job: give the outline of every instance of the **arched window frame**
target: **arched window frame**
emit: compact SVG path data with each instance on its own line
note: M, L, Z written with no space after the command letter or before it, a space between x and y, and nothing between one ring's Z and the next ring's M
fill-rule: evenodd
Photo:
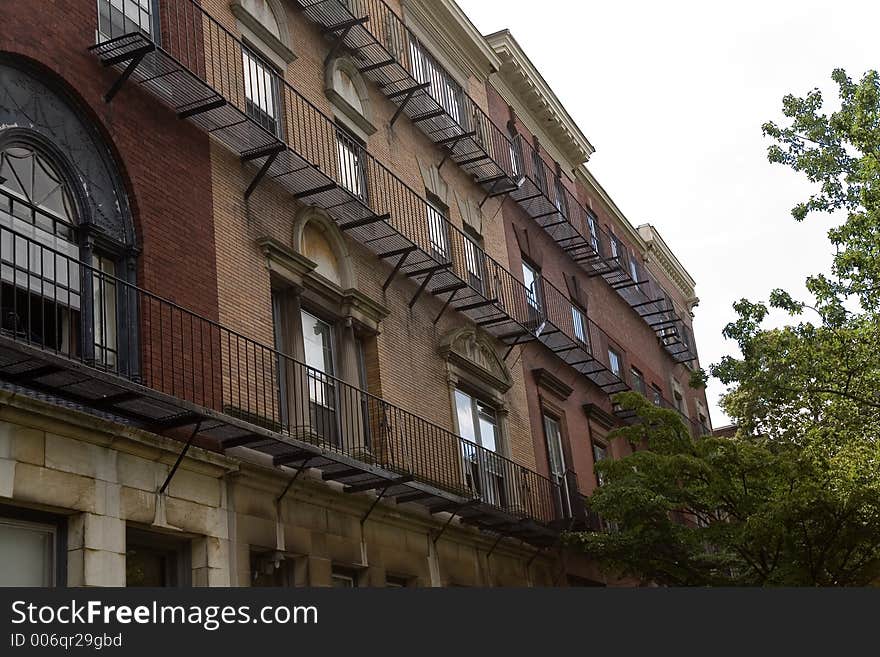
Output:
M57 306L60 285L58 267L67 267L68 277L76 270L80 278L76 294L71 282L67 287L69 312L71 294L79 297L79 334L76 343L63 344L62 355L78 358L91 365L135 375L139 365L134 296L125 285L133 273L135 251L105 236L86 221L88 204L77 182L75 170L66 156L42 134L15 127L0 133L0 154L12 149L29 150L48 164L63 184L71 202L71 238L58 237L57 232L51 233L55 240L43 242L38 231L51 234L33 221L34 231L30 236L17 225L15 217L0 206L0 227L11 244L26 239L27 263L14 262L14 269L24 268L38 277L41 286L36 290L26 288L29 305L35 294ZM50 283L46 283L49 270L45 260L53 256ZM125 349L120 345L120 327L124 327ZM49 346L46 336L42 334L38 341L44 347ZM19 280L13 279L13 290L20 288ZM54 299L48 297L46 287L53 289ZM34 340L29 330L27 339ZM30 313L30 307L20 310ZM65 243L73 249L64 249Z

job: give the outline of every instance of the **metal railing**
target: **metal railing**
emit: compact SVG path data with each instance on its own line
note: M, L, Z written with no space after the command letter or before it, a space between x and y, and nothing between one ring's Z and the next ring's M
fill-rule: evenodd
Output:
M533 146L521 135L517 135L513 143L518 152L526 184L512 195L520 204L570 256L592 276L602 276L660 337L664 346L675 359L692 360L696 355L688 327L678 315L668 293L619 240L600 227L597 218L572 193Z
M35 240L5 225L0 228L0 306L3 315L2 336L201 407L242 420L275 433L353 457L365 463L408 476L456 494L479 500L512 515L547 523L560 518L558 485L540 474L342 380L308 366L284 354L55 249L49 235ZM100 347L117 353L136 354L131 358L99 358L85 318L104 317ZM43 388L56 386L62 396L86 384L81 378L60 376L56 384L44 379Z
M518 173L509 137L500 129L387 3L382 0L297 0L305 15L323 27L328 33L342 40L360 63L363 74L373 79L387 96L407 113L418 127L434 142L449 150L453 160L491 190L514 187Z
M373 220L391 228L385 234L366 233L360 240L375 252L398 253L413 244L424 256L412 265L423 277L428 269L440 270L453 276L453 285L438 283L445 300L457 283L465 290L452 304L497 337L516 343L536 336L547 344L552 337L538 330L545 320L560 330L552 339L552 349L564 354L594 381L599 377L605 385L609 379L601 370L608 366L607 349L590 350L594 340L581 340L573 324L573 304L555 287L543 280L543 306L537 314L528 289L509 271L377 159L268 66L255 60L251 50L192 0L163 0L160 5L161 47L176 64L189 71L217 95L207 100L199 99L206 108L232 105L251 120L246 128L265 143L274 139L305 163L301 168L269 168L267 177L281 185L300 176L322 176L343 195L325 204L344 230L368 230ZM197 99L186 97L177 111L196 120L214 110L198 111ZM156 64L153 77L168 80L181 72ZM589 330L598 345L607 341L607 335L588 318ZM318 203L322 192L310 194L307 190L296 195L304 202ZM129 36L111 34L110 45ZM272 135L267 117L278 126ZM511 332L511 321L519 327ZM566 344L558 344L561 335Z

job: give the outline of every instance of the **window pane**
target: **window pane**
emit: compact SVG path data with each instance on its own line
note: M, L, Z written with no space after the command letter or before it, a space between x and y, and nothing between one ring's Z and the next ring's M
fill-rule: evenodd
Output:
M486 406L480 402L477 402L480 434L480 442L481 446L493 452L497 452L498 444L498 428L494 410Z
M99 364L109 367L115 367L117 360L117 286L115 280L111 277L115 276L115 264L106 258L97 255L94 260L95 270L93 276L93 310L95 345L95 358Z
M540 293L539 286L540 274L526 262L524 260L522 264L524 284L527 289L527 301L532 308L540 309Z
M609 354L609 362L611 371L615 374L619 376L621 371L621 367L620 356L613 349L609 349L608 356Z
M364 164L361 151L361 146L352 138L338 130L337 135L337 163L339 170L339 181L344 188L360 199L365 199L365 185Z
M577 308L573 306L572 309L572 317L574 328L575 338L583 344L588 346L589 344L588 335L585 318L582 312Z
M255 54L243 48L242 52L244 76L244 87L247 113L254 121L273 134L279 134L278 121L279 115L277 109L278 83L276 75L269 66L265 63Z
M554 419L544 415L544 425L548 449L551 473L558 478L564 476L566 470L564 455L562 448L560 427L558 422Z
M473 401L470 396L456 389L455 394L456 407L458 419L459 435L463 438L472 442L477 442L476 427L473 414Z
M429 200L427 207L429 239L431 248L436 256L442 260L447 260L449 256L447 228L445 213L437 204L433 203Z
M44 587L54 585L54 528L23 522L0 520L0 587Z

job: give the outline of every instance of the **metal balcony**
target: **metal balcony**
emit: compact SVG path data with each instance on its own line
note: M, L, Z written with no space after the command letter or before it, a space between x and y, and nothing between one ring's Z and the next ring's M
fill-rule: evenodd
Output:
M516 150L516 170L522 174L524 183L510 195L531 218L535 220L562 249L592 277L600 276L627 302L658 335L664 347L677 362L687 362L696 358L693 340L688 328L679 316L669 296L650 274L628 251L624 245L601 228L595 216L576 199L533 147L521 135L517 135L513 143Z
M348 383L310 368L284 354L51 248L51 239L37 241L16 232L4 218L0 232L0 305L3 321L0 331L0 379L6 386L87 412L181 440L183 454L194 443L243 456L250 450L270 456L278 468L319 470L324 480L342 483L346 494L373 491L400 504L419 504L433 513L450 512L484 530L543 546L555 543L560 528L583 510L560 503L564 492L558 483ZM101 317L102 330L91 333L82 329L86 317ZM131 358L119 358L111 354L139 354Z
M340 229L394 267L384 286L386 290L398 274L406 275L418 285L411 306L427 291L444 302L435 324L448 309L457 310L510 348L537 339L607 392L621 390L620 378L608 371L605 352L590 348L608 337L590 321L590 330L577 332L572 322L573 304L557 290L545 282L547 303L537 306L532 292L386 167L368 153L292 87L266 69L256 69L250 64L248 48L191 0L164 0L161 5L162 44L152 41L152 34L138 31L113 37L90 48L105 63L122 71L119 80L144 87L176 111L179 117L193 122L247 162L254 163L254 181L245 193L246 197L261 184L275 183L301 202L323 208L336 220ZM254 103L270 96L252 90L273 90L274 103ZM111 98L121 87L116 83L108 94ZM595 339L580 334L594 333Z
M446 156L474 178L491 195L502 195L516 188L519 182L512 158L513 153L508 136L494 124L479 106L383 0L296 0L306 17L321 27L325 35L333 41L333 53L343 49L351 54L358 64L361 72L376 83L380 89L398 108L391 122L392 126L403 113L430 139L445 151Z

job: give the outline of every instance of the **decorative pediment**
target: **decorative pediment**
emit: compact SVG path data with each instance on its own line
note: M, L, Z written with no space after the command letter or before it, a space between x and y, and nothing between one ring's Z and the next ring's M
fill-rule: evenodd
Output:
M481 335L473 328L464 328L456 331L447 336L441 347L441 352L449 364L459 369L464 374L474 378L479 382L503 393L507 391L512 385L512 379L509 371L489 340Z

